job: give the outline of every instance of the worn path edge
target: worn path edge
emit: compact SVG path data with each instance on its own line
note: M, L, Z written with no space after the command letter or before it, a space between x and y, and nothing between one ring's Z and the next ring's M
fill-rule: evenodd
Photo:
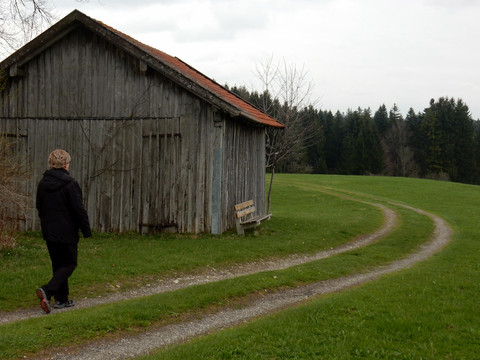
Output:
M267 260L259 260L255 262L238 264L229 268L221 269L209 269L198 275L190 275L164 280L146 287L139 288L128 291L110 294L106 296L100 297L82 299L78 301L75 307L76 309L87 308L99 305L151 295L178 290L195 285L200 285L218 281L230 279L266 271L280 270L314 261L323 259L338 254L365 246L376 241L390 232L395 227L397 216L394 211L380 204L370 204L381 209L383 213L384 221L381 228L370 234L363 235L355 239L355 240L329 250L319 252L312 255L292 255L281 259ZM4 313L0 319L0 325L3 324L33 318L45 316L43 312L36 308L30 309L20 310ZM63 310L54 310L58 313L64 311L69 311L68 308Z
M442 249L450 241L452 230L442 218L411 206L391 202L392 205L403 207L429 217L433 220L435 228L431 240L413 254L368 272L312 283L298 288L280 291L269 294L241 309L224 309L218 312L193 321L170 325L118 339L93 341L75 348L68 349L58 349L44 355L41 359L70 360L81 359L85 360L104 359L127 359L146 354L162 347L182 342L201 335L238 325L256 317L264 316L301 303L313 298L329 293L341 291L379 278L384 275L408 268L416 263L426 259ZM101 304L175 290L195 285L232 278L264 271L278 270L321 259L370 244L392 231L396 223L396 215L394 211L380 204L369 203L382 209L385 220L383 226L374 233L362 236L351 242L330 250L320 252L311 256L292 256L280 261L261 261L250 264L244 264L225 270L214 270L206 275L175 279L170 283L101 298L85 299L80 307L89 307ZM7 323L39 315L26 312L22 314L18 312Z

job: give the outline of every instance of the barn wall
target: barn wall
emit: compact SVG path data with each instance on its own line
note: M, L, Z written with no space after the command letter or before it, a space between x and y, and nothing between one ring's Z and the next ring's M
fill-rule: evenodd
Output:
M264 214L266 206L265 199L265 137L263 128L247 126L241 123L231 121L227 121L225 135L225 156L223 160L223 175L226 185L224 189L225 202L227 217L226 221L230 226L235 223L233 208L234 205L248 200L253 199L257 210L257 214Z
M102 231L138 230L144 232L167 230L194 233L211 231L212 210L219 212L218 228L220 232L233 225L233 204L255 196L257 204L264 207L264 146L262 129L251 129L234 121L225 121L225 114L219 114L209 105L156 72L146 68L136 59L126 54L94 34L79 28L22 66L25 76L10 79L6 91L0 92L0 132L22 143L23 155L31 170L31 180L27 186L31 207L24 229L38 229L39 224L34 204L36 185L47 167L47 156L54 148L64 148L72 155L71 174L80 182L93 228ZM214 146L221 151L221 183L218 208L212 207L212 182L214 178ZM217 128L220 119L223 125Z

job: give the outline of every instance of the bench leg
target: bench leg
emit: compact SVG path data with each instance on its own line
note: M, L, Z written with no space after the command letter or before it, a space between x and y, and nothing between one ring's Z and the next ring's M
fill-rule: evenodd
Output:
M244 227L241 225L239 220L237 218L236 223L237 234L242 235L244 235Z

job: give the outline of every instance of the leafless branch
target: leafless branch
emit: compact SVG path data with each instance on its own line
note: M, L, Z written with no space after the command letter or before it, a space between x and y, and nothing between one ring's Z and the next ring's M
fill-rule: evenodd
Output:
M16 151L17 143L0 134L0 248L5 247L11 247L15 245L15 239L14 234L17 229L18 221L25 220L27 211L28 198L22 185L28 177L28 172L25 165L18 156L18 152Z
M52 10L49 4L49 0L10 0L0 2L0 51L5 54L15 50L24 43L32 39L53 22L54 18L52 14Z
M308 73L304 67L299 68L295 65L290 65L284 60L280 63L275 63L272 57L256 67L256 77L263 85L262 110L286 126L283 130L266 129L266 166L271 169L271 177L268 195L267 212L270 208L270 196L276 164L287 157L298 156L315 138L319 136L318 127L305 123L304 112L301 111L317 103L311 100L313 85L308 80Z

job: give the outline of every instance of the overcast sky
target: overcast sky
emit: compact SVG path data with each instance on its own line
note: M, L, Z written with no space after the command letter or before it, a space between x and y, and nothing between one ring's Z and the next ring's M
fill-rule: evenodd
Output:
M371 108L374 113L382 103L390 109L395 102L404 116L412 106L416 113L423 111L429 104L431 98L448 97L460 98L469 106L473 119L480 119L480 0L88 0L56 0L55 12L59 19L76 9L149 45L179 58L221 84L240 85L261 90L255 75L255 68L270 58L305 69L309 81L314 85L312 100L318 99L316 107L320 109L345 112L349 109Z

